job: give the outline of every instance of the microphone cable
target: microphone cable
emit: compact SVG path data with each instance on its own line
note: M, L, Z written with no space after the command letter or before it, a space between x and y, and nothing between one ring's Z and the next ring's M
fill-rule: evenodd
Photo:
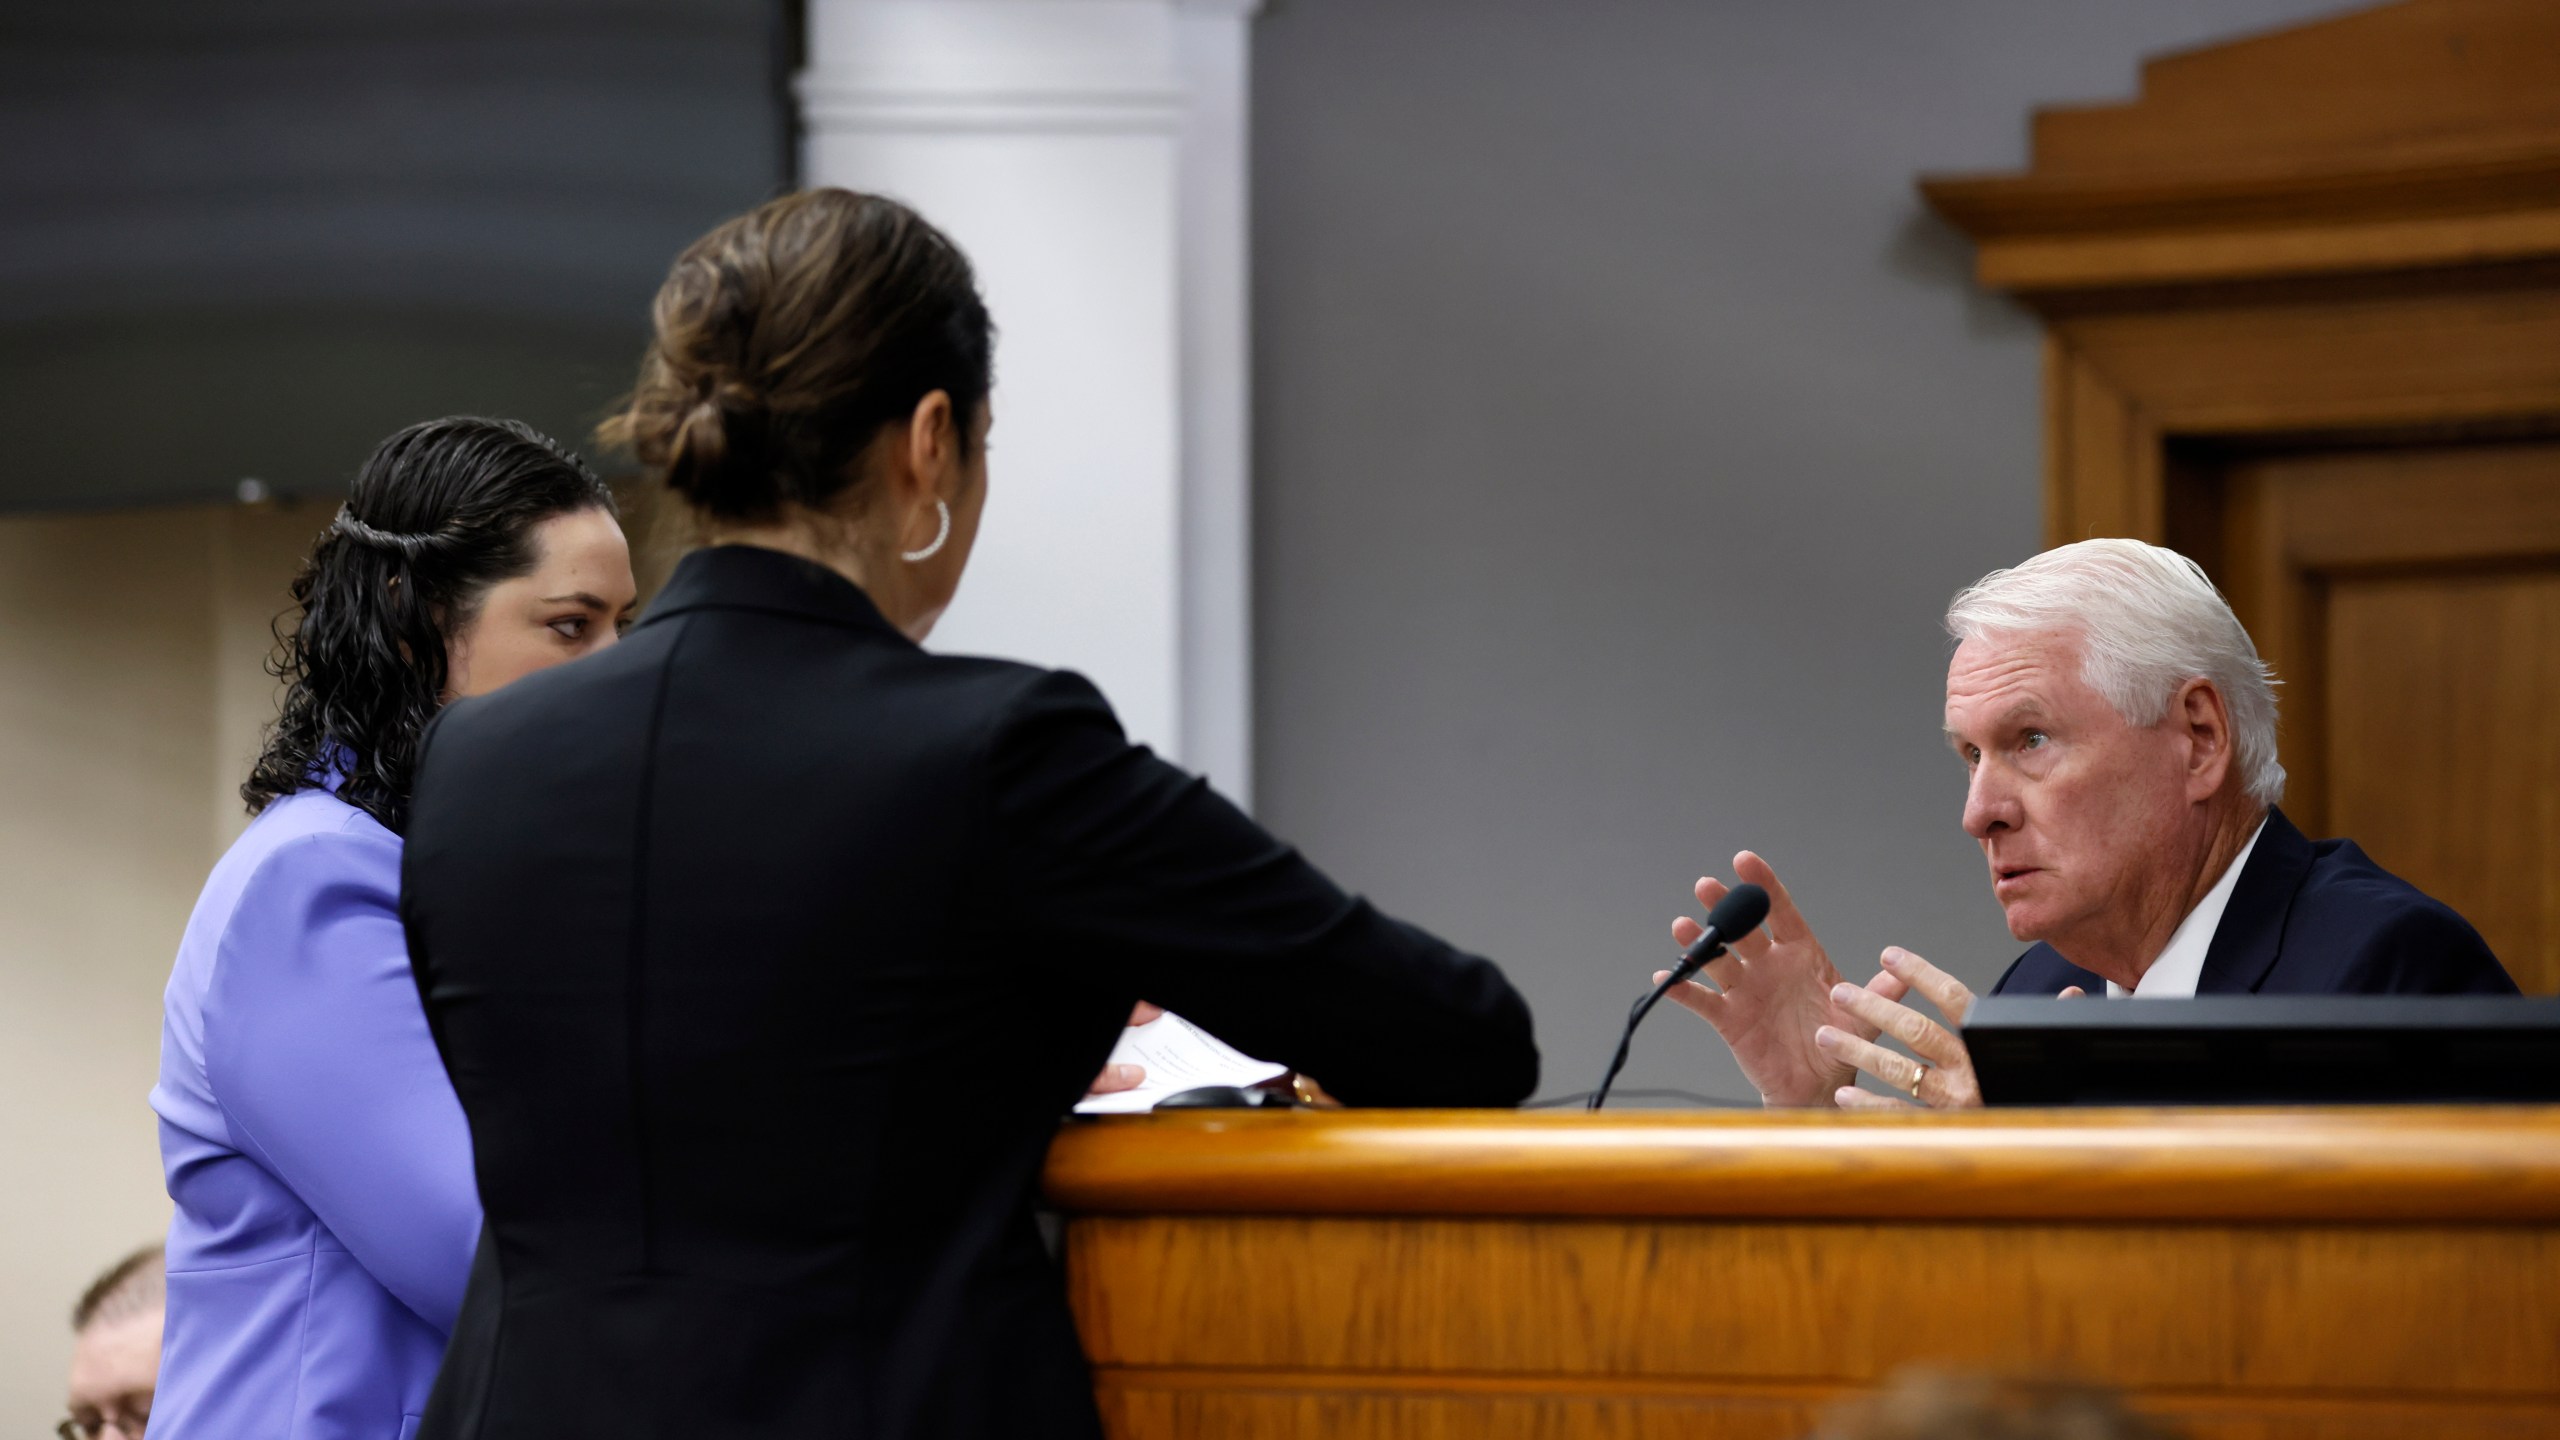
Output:
M1605 1103L1612 1085L1629 1058L1633 1035L1649 1011L1674 986L1688 981L1705 965L1726 951L1729 941L1747 934L1765 921L1770 901L1763 887L1747 883L1734 887L1711 909L1704 932L1683 953L1677 965L1630 1012L1611 1061L1598 1088L1591 1093L1586 1111L1597 1112Z

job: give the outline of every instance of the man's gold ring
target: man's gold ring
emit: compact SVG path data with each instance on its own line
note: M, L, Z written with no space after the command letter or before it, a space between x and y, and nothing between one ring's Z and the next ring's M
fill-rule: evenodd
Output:
M1915 1070L1914 1077L1909 1087L1909 1094L1915 1101L1920 1099L1920 1091L1921 1085L1930 1072L1926 1065L1915 1062Z

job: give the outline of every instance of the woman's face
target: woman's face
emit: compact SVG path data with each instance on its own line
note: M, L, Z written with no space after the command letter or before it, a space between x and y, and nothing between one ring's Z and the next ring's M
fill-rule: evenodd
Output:
M612 644L629 624L638 599L626 539L613 516L599 507L553 516L533 528L534 567L525 575L499 582L486 592L473 618L448 639L447 700L488 693L530 673L586 655Z

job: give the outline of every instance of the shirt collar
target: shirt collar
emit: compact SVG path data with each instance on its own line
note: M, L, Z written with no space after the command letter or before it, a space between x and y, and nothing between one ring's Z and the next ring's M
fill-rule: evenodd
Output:
M352 774L356 764L356 757L352 749L333 737L323 740L313 764L306 774L306 783L316 785L335 796Z
M696 549L682 558L641 621L644 626L689 611L703 609L750 610L812 619L895 637L911 644L881 613L864 590L827 566L780 551L747 544L724 544Z
M2265 827L2264 816L2239 853L2235 855L2211 889L2193 907L2170 937L2166 946L2130 992L2113 981L2106 982L2110 998L2192 998L2196 993L2210 946L2239 879Z

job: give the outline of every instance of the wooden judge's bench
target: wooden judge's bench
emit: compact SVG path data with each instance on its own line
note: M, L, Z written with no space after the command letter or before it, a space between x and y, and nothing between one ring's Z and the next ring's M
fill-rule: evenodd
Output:
M2200 1438L2560 1436L2560 1108L2467 1109L1826 1113L1195 1112L1073 1121L1055 1144L1045 1183L1066 1221L1070 1290L1109 1432L1122 1440L1413 1437L1446 1440L1801 1437L1825 1403L1913 1363L2073 1376L2112 1384Z

